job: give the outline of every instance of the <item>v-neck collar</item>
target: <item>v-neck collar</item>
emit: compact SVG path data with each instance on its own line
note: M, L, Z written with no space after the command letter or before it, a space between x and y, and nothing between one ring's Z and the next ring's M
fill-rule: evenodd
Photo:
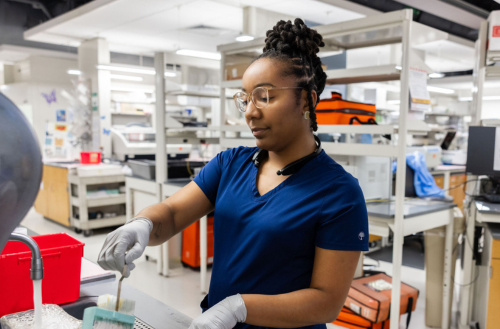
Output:
M324 152L324 149L318 156L311 160L307 163L296 173L292 175L286 179L274 188L263 195L260 195L257 186L257 177L259 168L254 165L253 162L249 162L252 168L252 182L251 187L253 196L256 201L263 201L269 199L273 195L277 193L297 177L307 170L308 167L320 157L321 157Z

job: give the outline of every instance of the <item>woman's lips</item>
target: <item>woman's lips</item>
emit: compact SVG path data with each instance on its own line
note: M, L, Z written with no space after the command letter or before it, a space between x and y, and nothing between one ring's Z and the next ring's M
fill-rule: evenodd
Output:
M265 128L255 128L251 130L253 131L252 132L254 136L254 137L259 138L263 136L267 131L269 129Z

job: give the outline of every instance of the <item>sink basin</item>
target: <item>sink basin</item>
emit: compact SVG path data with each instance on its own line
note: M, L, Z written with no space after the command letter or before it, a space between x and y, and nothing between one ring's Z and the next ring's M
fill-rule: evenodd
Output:
M60 305L68 314L79 320L83 320L84 310L89 307L97 306L96 299L98 298L92 297L83 297L82 299L74 302ZM136 317L136 322L134 328L141 329L154 329L153 327L144 322L140 319ZM1 329L1 324L0 328Z
M79 320L83 320L83 316L85 308L97 306L97 304L94 299L95 298L85 298L71 303L65 304L60 305L68 314Z

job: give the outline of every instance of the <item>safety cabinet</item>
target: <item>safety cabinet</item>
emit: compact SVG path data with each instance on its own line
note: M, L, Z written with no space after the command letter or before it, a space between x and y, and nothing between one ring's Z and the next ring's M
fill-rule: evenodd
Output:
M70 226L70 210L69 203L68 180L68 169L66 168L49 165L44 165L42 180L37 198L34 205L36 211L44 216L44 217L66 226Z

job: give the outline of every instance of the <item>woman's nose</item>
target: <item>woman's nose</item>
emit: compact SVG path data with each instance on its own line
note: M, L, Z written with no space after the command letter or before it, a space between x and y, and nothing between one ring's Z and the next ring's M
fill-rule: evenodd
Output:
M251 119L252 118L259 118L263 115L262 114L261 110L256 107L253 101L249 101L247 104L245 111L245 116L247 120Z

